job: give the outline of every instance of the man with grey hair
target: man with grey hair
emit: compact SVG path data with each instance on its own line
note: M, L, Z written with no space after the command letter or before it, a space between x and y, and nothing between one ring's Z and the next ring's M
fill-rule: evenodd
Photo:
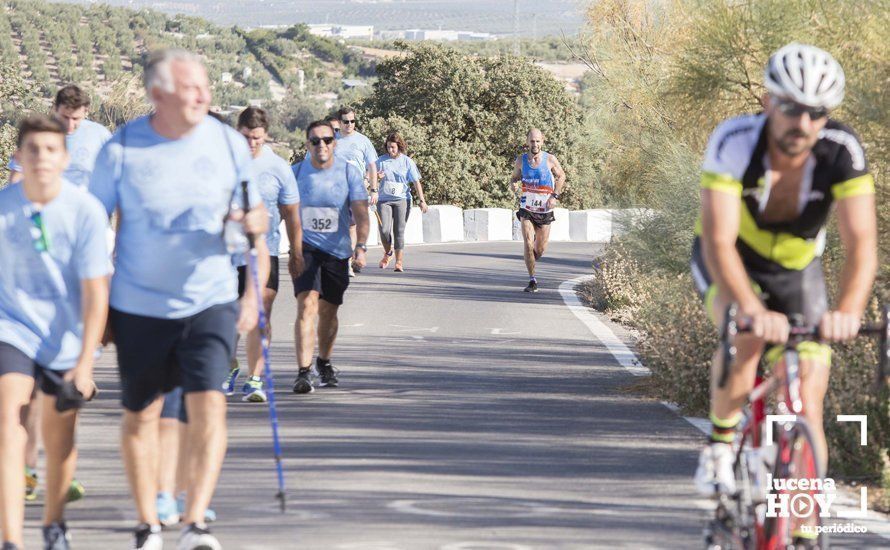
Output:
M233 355L236 331L247 332L256 325L258 310L252 282L239 304L236 273L230 259L235 249L226 224L240 222L246 231L257 236L260 281L265 282L269 272L268 251L263 237L269 228L267 214L255 186L252 159L244 139L237 132L207 115L211 97L206 70L200 58L184 50L166 50L149 56L144 71L145 88L155 112L122 126L99 153L89 189L103 203L109 215L118 210L120 217L110 301L109 336L116 342L123 403L122 453L140 521L135 533L135 549L160 550L163 544L156 506L159 420L164 393L179 385L183 388L188 416L187 433L190 443L191 472L179 550L222 548L203 521L213 493L226 450L226 401L220 389ZM248 182L250 213L243 215L241 182Z

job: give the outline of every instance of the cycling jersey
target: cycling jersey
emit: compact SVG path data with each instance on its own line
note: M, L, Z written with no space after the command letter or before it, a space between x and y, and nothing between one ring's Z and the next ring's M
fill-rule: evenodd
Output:
M740 221L737 248L746 267L759 271L802 270L821 254L824 244L824 229L833 201L857 195L874 193L874 180L868 169L863 148L858 138L850 128L834 120L829 120L819 136L806 165L800 191L797 218L782 222L766 222L760 218L769 198L770 184L765 177L768 168L766 115L761 113L733 118L721 123L710 137L702 169L701 188L734 194L741 198ZM701 234L700 219L696 227L696 236Z

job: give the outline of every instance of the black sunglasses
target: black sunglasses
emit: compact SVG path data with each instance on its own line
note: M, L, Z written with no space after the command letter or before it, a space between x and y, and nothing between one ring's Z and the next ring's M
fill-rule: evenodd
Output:
M327 136L323 137L313 137L309 138L310 145L317 147L322 141L327 145L329 145L336 139L332 136Z
M344 119L340 119L341 123L346 124L354 124L357 122L356 119L350 119L352 120Z
M811 107L789 100L780 100L778 104L778 108L780 112L789 117L798 117L806 113L808 114L811 120L817 120L828 116L828 109L821 107Z

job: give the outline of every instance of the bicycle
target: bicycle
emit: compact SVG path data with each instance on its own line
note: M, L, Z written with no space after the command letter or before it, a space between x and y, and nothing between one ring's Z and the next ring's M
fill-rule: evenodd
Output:
M781 358L775 362L772 372L766 377L759 368L754 388L747 397L734 443L735 459L733 467L735 474L737 490L734 495L720 495L714 515L704 529L705 544L708 550L780 550L793 549L792 531L795 524L806 523L816 530L822 522L814 506L809 518L771 517L767 514L769 500L780 501L784 498L789 502L797 494L813 495L822 491L822 487L804 489L799 482L793 490L787 480L821 480L826 477L820 465L825 463L814 443L811 429L803 416L804 404L800 395L799 351L797 347L801 342L818 341L819 327L804 327L801 318L788 318L792 325L788 342L782 347ZM721 388L725 386L736 351L733 341L736 335L750 331L740 321L737 306L731 305L727 310L721 330L722 365L718 383ZM884 306L879 324L860 327L859 334L877 334L880 338L879 384L886 382L890 349L890 307ZM775 422L775 444L763 444L766 427L767 398L776 394L776 414L786 415L786 419ZM823 532L816 541L818 548L828 549L827 537ZM786 480L783 488L768 487L768 479Z

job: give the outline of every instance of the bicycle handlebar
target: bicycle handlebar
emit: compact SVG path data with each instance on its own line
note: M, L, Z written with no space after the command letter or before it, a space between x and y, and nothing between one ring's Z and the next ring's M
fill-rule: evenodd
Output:
M723 356L723 362L718 387L723 388L728 377L730 367L738 350L734 344L734 337L740 333L749 333L752 329L748 324L749 320L739 320L738 304L732 304L727 308L720 334ZM878 371L878 384L882 385L886 383L890 361L890 304L882 307L879 323L861 326L857 335L878 335L880 345ZM790 330L790 336L798 338L814 338L820 335L820 326L810 327L800 326L800 319L793 319L794 325Z

